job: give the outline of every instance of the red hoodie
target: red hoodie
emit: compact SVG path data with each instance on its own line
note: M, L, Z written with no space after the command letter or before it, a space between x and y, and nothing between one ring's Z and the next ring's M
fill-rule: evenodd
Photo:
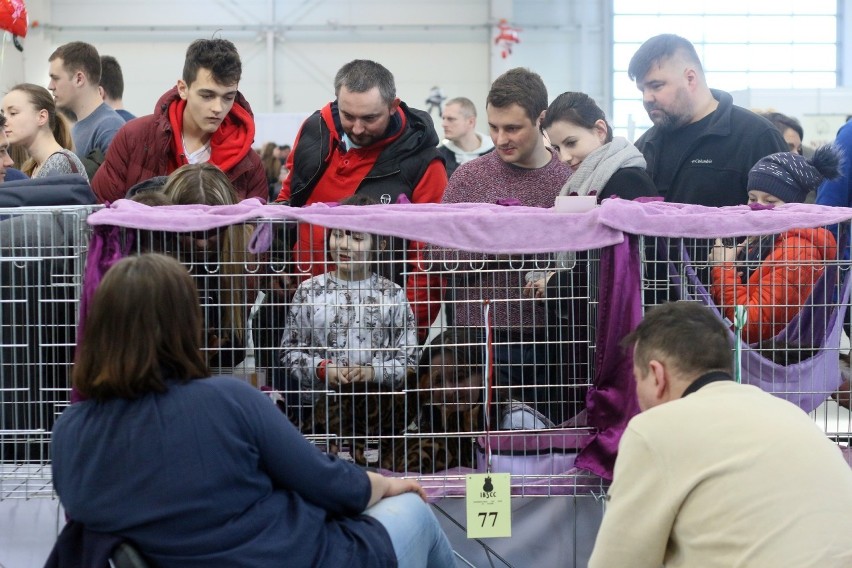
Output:
M180 138L185 103L180 98L177 88L173 87L159 99L152 114L139 117L126 123L116 135L111 144L105 160L92 180L92 186L99 202L112 201L125 197L127 190L136 183L158 176L168 175L178 167L186 163ZM268 187L265 174L259 157L251 147L255 131L250 106L239 92L230 112L211 139L211 162L223 170L232 183L240 199L252 197L268 199Z
M237 165L244 156L251 151L255 133L255 128L252 116L243 108L235 104L211 138L210 142L211 156L209 161L223 171L227 171ZM182 129L184 112L187 102L183 99L178 99L169 105L169 120L171 124L173 136L170 157L170 169L173 170L189 163L183 151Z

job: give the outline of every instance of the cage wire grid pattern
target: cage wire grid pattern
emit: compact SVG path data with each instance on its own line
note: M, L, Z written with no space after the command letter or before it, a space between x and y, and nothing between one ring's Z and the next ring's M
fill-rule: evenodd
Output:
M90 231L85 220L94 207L70 207L66 208L25 208L0 210L0 379L0 419L0 499L52 496L49 454L50 431L55 420L68 403L69 393L68 377L72 363L78 313L78 303Z
M195 279L202 305L209 362L217 374L232 374L262 389L287 417L316 447L358 464L419 479L434 494L458 496L467 472L510 471L514 496L603 495L605 482L572 469L576 453L594 432L585 421L584 400L594 375L601 251L528 255L490 255L443 248L380 235L313 229L302 257L290 253L297 226L275 219L271 248L256 254L246 252L254 224L184 234L123 228L122 239L131 254L160 252L178 257ZM52 423L67 403L82 277L91 229L84 222L92 208L41 209L0 211L1 288L0 303L3 428L0 432L0 499L49 496L51 492L48 448ZM768 287L750 286L748 277L769 261L761 252L734 271L734 278L722 281L721 263L709 253L716 242L643 237L639 240L644 308L675 298L713 303L724 317L750 292L754 292L751 345L743 369L758 372L780 397L829 400L813 413L818 424L844 448L852 430L833 371L825 371L847 351L830 329L849 267L823 245L820 258L772 261L777 273L813 289L821 279L834 278L821 297L812 300L806 310L829 320L777 339L806 302L784 290L784 278L768 279ZM818 368L827 376L820 384L791 381L786 368L819 358L829 361ZM727 244L771 245L776 241L745 236Z

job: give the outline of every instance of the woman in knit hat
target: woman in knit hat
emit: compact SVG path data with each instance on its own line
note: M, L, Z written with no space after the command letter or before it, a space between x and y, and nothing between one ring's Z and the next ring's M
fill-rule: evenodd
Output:
M735 306L742 305L747 308L747 322L742 336L749 344L774 338L799 311L823 272L826 264L836 259L837 249L834 235L822 228L794 229L778 235L753 236L735 246L727 247L718 239L710 254L713 298L728 319L733 320ZM750 170L747 184L749 203L770 206L804 202L810 190L815 190L824 179L834 179L839 175L840 153L832 146L822 146L809 161L799 154L787 152L773 154L762 159Z

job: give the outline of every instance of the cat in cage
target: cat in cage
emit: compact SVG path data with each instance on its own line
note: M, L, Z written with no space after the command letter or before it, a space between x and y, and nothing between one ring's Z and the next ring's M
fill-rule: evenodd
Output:
M429 473L455 467L476 467L474 440L475 433L484 431L486 413L492 430L533 430L551 428L555 426L548 418L527 404L507 398L498 387L492 389L492 402L485 405L486 349L478 330L459 327L446 330L424 348L417 369L417 387L407 393L407 417L413 421L408 430L410 437L394 437L392 450L384 446L381 457L382 467L395 471Z
M413 370L406 379L406 392L380 393L381 386L368 383L354 383L348 396L319 395L315 405L311 431L333 433L351 441L352 457L357 464L368 465L365 455L366 437L379 438L377 464L391 471L430 473L454 467L472 467L476 466L473 436L485 429L484 379L485 349L480 332L466 328L450 328L434 339L422 352L415 377ZM550 420L530 406L506 398L501 390L494 389L492 402L487 411L492 430L534 430L554 427ZM336 453L340 446L335 442L328 445L330 453Z
M456 328L445 331L431 342L424 350L418 366L418 385L421 405L436 407L421 423L430 422L434 431L451 432L477 431L484 428L484 395L486 371L485 367L485 347L480 340L480 335L467 328ZM530 406L514 400L508 400L498 388L493 388L489 416L491 428L505 430L550 428L554 425L545 417Z

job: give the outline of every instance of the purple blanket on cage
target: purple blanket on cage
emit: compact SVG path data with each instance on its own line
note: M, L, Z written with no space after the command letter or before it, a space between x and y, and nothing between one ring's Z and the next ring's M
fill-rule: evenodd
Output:
M231 224L268 219L288 219L324 226L366 232L377 232L445 247L484 253L533 253L555 251L596 249L623 241L623 234L597 221L598 210L580 214L559 213L552 209L484 204L398 204L364 207L317 204L302 209L278 205L264 205L254 198L232 206L213 206L197 205L150 207L127 200L120 200L90 216L88 222L92 225L110 225L130 228L181 232L207 230Z
M707 238L714 237L734 237L744 235L774 234L796 228L808 228L830 225L852 219L852 209L808 204L787 204L776 207L752 206L744 205L718 208L695 205L650 201L645 202L616 199L604 200L599 209L598 218L599 222L613 229L632 234L663 237Z
M824 226L852 219L852 209L802 204L789 204L774 208L741 206L717 208L654 201L648 202L608 199L599 207L585 213L569 214L541 208L484 204L407 204L377 205L369 207L314 205L303 209L276 205L264 205L254 198L232 206L209 206L201 205L150 207L122 199L89 216L90 225L110 225L130 228L172 231L192 231L207 230L231 224L261 219L289 219L346 229L372 232L381 231L391 235L464 250L489 253L531 253L600 248L621 242L625 233L646 235L697 238L737 236L744 234L770 234L797 228Z

